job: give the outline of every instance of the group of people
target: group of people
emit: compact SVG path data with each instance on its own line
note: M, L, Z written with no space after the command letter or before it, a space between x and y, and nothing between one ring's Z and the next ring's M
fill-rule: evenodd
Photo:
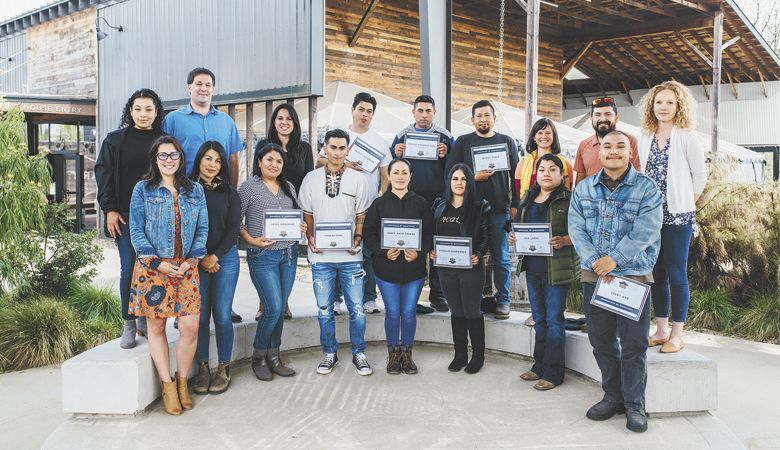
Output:
M233 120L210 104L216 80L212 71L197 67L187 77L190 104L165 116L159 96L147 88L134 92L126 104L119 129L106 136L97 163L98 199L106 217L106 233L116 239L121 259L120 290L125 326L120 346L133 347L137 333L148 336L149 350L162 383L164 410L173 415L192 408L187 377L194 359L198 366L192 391L199 394L224 392L229 386L233 339L232 302L239 273L238 242L245 243L249 272L261 304L251 366L257 378L264 381L296 374L280 357L281 334L296 273L298 241L268 238L265 219L268 210L299 210L302 216L300 230L311 266L323 355L316 372L330 374L339 360L334 317L342 300L347 306L352 362L359 376L373 373L365 351L365 314L378 312L376 288L381 292L388 352L386 369L389 374L418 373L413 357L417 312L426 312L418 302L427 277L432 310L450 311L454 355L448 370L477 373L484 365L485 327L481 308L488 253L492 262L496 319L509 318L510 249L517 242L512 223L550 224L552 256L521 255L518 271L525 271L536 337L533 366L520 377L544 392L565 381L565 299L574 280L581 281L590 342L602 375L603 399L586 413L589 418L600 421L625 411L628 429L642 432L648 427L644 409L647 346L661 345L662 353L683 349L682 331L688 308L687 251L695 228L695 204L707 180L703 151L692 131L692 97L687 88L672 80L655 87L643 98L643 135L638 139L615 128L619 118L614 97L594 99L591 114L594 135L581 143L573 165L563 156L554 122L542 117L533 126L521 161L515 140L494 130L496 115L491 102L482 99L471 107L474 132L455 138L434 123L435 99L421 94L412 107L413 123L398 133L391 145L370 127L378 102L367 92L354 97L351 124L327 132L318 155L301 138L301 127L294 106L284 103L273 111L266 138L255 146L252 175L236 190L241 142ZM649 336L650 302L646 302L637 321L590 304L597 281L609 282L620 276L650 285L658 329ZM386 218L419 222L418 247L383 246L383 223ZM439 267L434 236L469 240L471 256L464 267ZM505 170L476 170L473 149L489 146L507 149ZM316 240L316 231L321 224L348 224L350 244L333 249ZM437 139L434 157L416 158L405 153L409 133L424 133ZM175 377L171 377L165 324L172 317L179 319ZM371 166L348 155L356 144L382 154ZM209 325L213 317L219 365L213 374L209 366Z

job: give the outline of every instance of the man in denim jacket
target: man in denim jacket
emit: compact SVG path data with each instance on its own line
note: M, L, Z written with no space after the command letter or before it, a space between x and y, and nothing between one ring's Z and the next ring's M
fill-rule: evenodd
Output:
M611 276L622 276L647 284L653 283L652 272L660 247L660 231L662 223L662 197L654 181L630 166L630 139L622 131L612 131L602 139L599 156L603 169L576 186L568 214L569 234L581 260L583 297L589 336L595 358L602 374L603 399L587 411L587 417L593 420L606 420L614 415L626 412L627 428L636 432L646 432L647 422L644 405L647 373L647 338L649 331L650 299L646 300L638 322L590 304L598 277L611 281Z

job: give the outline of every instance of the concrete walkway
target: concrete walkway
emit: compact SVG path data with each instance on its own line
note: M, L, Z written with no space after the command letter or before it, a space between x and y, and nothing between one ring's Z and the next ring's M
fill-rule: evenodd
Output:
M651 418L648 432L639 436L626 430L623 416L599 424L586 419L583 412L602 395L598 384L569 373L564 385L548 392L536 392L517 375L531 366L529 361L495 353L489 354L484 370L474 376L446 372L451 350L445 347L421 345L416 348L416 360L421 370L417 376L390 376L384 373L385 347L371 344L368 353L376 372L372 377L357 377L348 359L342 360L332 375L322 377L313 372L321 354L315 350L296 353L287 358L299 375L265 384L255 379L247 363L234 366L232 389L220 396L196 397L196 409L179 417L166 416L158 402L145 413L129 418L68 417L61 412L60 371L56 366L0 375L0 447L17 449L32 448L203 448L217 446L226 448L303 447L386 447L409 448L430 447L479 448L509 447L540 448L659 448L780 448L780 386L777 382L780 364L780 347L705 334L688 333L686 341L690 348L717 361L719 369L719 409L711 414ZM240 277L235 309L247 319L253 318L258 299L246 272ZM290 302L294 315L315 314L311 285L303 278L296 285ZM110 249L97 282L115 285L118 260Z

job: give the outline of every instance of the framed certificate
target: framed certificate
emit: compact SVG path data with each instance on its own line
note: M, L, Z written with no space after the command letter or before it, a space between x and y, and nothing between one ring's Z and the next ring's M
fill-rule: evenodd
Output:
M443 267L469 269L472 267L471 260L472 248L471 250L472 243L471 238L440 236L434 236L434 249L436 252L436 258L433 264L438 267Z
M549 242L552 237L551 224L540 224L512 223L512 229L516 237L515 250L518 255L553 256L553 250Z
M507 144L500 144L474 147L471 149L472 153L473 164L474 172L485 170L494 171L506 171L510 170L509 158Z
M265 209L264 214L264 226L263 228L265 237L277 241L297 241L303 239L303 234L301 231L301 224L303 220L303 214L301 210L280 209L276 210Z
M608 284L603 278L599 278L595 288L593 296L590 301L591 305L596 306L619 315L623 316L638 322L650 292L650 286L628 278L620 277L616 277Z
M439 135L435 133L406 132L405 137L405 149L403 155L403 157L411 159L438 160L438 151Z
M364 170L368 172L374 172L384 158L385 153L378 149L374 148L365 141L358 137L352 144L349 149L347 160L351 162L358 162Z
M412 219L399 219L383 218L381 221L381 249L388 249L397 248L401 249L421 250L422 220Z
M316 223L314 232L315 244L316 248L322 250L329 250L338 249L345 250L352 249L354 241L353 232L353 223L349 222L325 222L321 223Z

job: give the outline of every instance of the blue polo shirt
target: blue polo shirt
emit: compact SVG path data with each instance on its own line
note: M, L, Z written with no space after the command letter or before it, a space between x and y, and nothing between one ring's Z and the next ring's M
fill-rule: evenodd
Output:
M205 142L211 140L220 142L225 148L228 158L233 154L242 150L243 145L236 126L231 117L212 106L205 116L192 110L191 103L186 106L170 113L165 118L163 124L163 131L179 140L184 150L186 157L186 173L189 177L198 149Z

